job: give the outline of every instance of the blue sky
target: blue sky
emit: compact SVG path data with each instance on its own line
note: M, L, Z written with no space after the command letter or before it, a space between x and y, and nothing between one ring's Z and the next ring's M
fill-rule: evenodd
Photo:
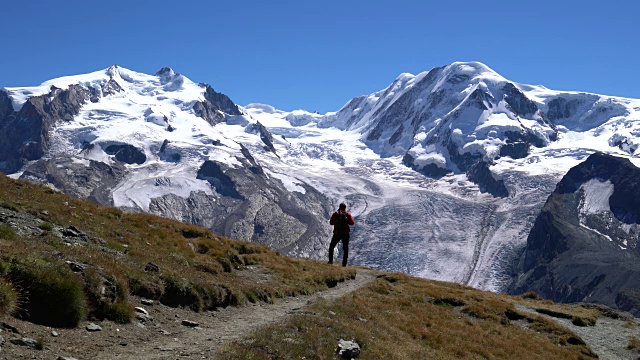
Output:
M242 105L258 101L284 110L303 109L324 112L337 110L351 98L383 89L401 72L417 73L456 61L481 61L508 79L521 83L540 84L559 90L576 90L640 98L640 2L631 0L599 2L571 1L402 1L276 1L135 1L14 1L2 0L0 4L1 47L0 64L0 87L36 85L51 78L94 71L116 64L136 71L153 74L165 65L197 82L207 82Z

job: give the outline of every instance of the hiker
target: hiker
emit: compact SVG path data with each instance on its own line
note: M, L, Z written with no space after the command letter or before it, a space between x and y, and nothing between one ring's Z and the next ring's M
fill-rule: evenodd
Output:
M346 266L348 257L348 249L350 234L350 229L349 225L354 225L355 223L351 214L346 211L346 204L341 203L338 210L332 214L329 223L334 226L333 234L329 249L329 264L333 264L334 249L338 242L342 240L343 255L342 266Z

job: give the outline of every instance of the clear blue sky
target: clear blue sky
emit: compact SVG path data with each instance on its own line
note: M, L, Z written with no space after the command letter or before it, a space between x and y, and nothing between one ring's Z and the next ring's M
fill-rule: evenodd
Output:
M337 110L352 97L381 90L402 72L418 73L456 61L481 61L508 79L521 83L540 84L559 90L576 90L640 98L640 2L635 0L621 1L501 1L483 0L405 1L401 0L369 1L240 1L162 1L94 1L2 0L0 4L0 87L36 85L51 78L94 71L116 64L136 71L153 74L165 65L197 82L206 82L241 105L258 101L286 110L303 109L324 112Z

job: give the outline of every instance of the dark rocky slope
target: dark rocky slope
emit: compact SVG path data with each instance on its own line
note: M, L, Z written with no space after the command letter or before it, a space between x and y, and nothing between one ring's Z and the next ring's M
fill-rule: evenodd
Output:
M638 248L638 232L640 221L640 170L626 159L600 153L596 153L567 173L550 196L536 220L527 240L527 244L520 266L522 273L513 283L509 291L514 294L534 290L544 297L561 302L594 302L616 307L640 315L640 303L637 289L640 289L640 252ZM599 198L605 207L594 212L594 202Z

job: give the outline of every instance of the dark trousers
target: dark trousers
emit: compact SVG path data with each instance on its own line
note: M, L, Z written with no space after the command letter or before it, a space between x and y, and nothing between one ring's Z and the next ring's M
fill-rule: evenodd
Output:
M349 233L335 233L332 238L329 249L329 263L333 263L334 249L338 243L338 242L342 241L343 257L342 266L347 266L348 254L349 237L350 237Z

